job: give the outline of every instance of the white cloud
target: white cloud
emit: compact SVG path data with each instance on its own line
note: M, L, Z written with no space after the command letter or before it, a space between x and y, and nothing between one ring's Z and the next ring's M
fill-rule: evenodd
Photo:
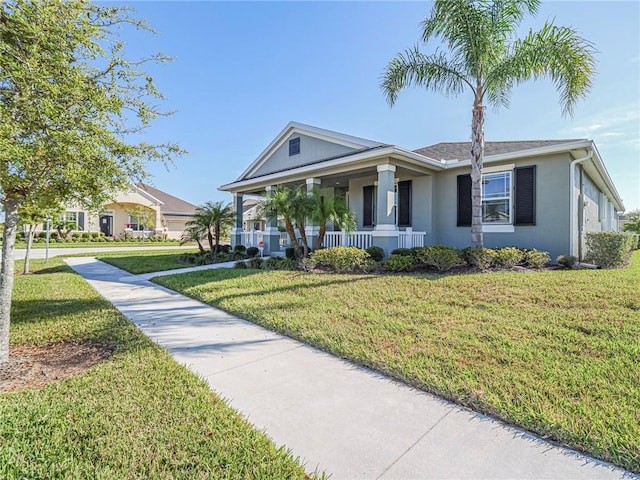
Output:
M640 144L640 111L635 107L624 107L596 113L591 115L583 116L575 121L573 126L564 129L562 133L569 136L587 138L591 138L597 141L607 139L608 145L619 144L625 144L637 149Z

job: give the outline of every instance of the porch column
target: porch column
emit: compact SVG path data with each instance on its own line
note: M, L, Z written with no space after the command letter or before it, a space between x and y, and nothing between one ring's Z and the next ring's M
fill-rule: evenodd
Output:
M154 232L154 236L156 236L162 238L164 237L164 229L162 223L162 219L161 208L158 206L153 207L153 208L155 212Z
M389 164L383 164L377 166L378 177L376 223L373 234L373 244L384 249L387 255L393 250L398 247L398 230L395 224L395 185L394 181L396 166Z
M280 233L277 227L278 224L277 217L265 218L265 230L263 234L264 250L264 254L265 256L280 252ZM265 189L266 193L268 194L277 188L274 186L267 186Z
M233 248L237 245L243 245L243 227L242 229L243 221L243 193L233 193L233 200L232 207L235 213L234 226L231 230L230 234L231 246Z
M307 238L308 243L310 248L314 250L319 231L319 225L309 220L305 227L305 231ZM319 188L321 184L321 178L306 178L307 195L311 196L314 190Z

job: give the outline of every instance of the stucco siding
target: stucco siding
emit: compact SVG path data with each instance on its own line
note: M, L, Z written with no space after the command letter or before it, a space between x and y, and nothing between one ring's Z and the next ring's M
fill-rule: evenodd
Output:
M568 192L570 155L566 153L545 157L526 158L502 164L518 167L536 165L536 226L515 226L513 232L505 233L484 232L484 243L487 248L494 248L509 246L515 246L523 248L534 248L550 252L552 259L559 255L568 253L569 245L569 196ZM434 182L434 234L432 243L439 243L462 248L470 245L470 227L457 227L457 176L470 172L470 166L437 173ZM501 164L492 163L486 166L495 167Z
M348 192L349 196L349 208L356 214L357 226L357 230L372 230L372 227L363 227L362 223L363 219L363 187L373 185L377 180L377 176L368 176L370 177L365 177L350 179Z
M294 133L286 139L282 145L272 153L270 157L254 172L247 178L251 178L288 169L294 168L316 162L316 161L356 151L356 149L302 134ZM289 140L296 138L300 138L300 153L295 155L289 156Z

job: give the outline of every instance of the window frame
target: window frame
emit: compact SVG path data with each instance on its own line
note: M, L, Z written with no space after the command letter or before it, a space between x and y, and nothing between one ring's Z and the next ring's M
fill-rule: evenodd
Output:
M482 176L481 191L483 214L482 226L504 226L513 225L513 198L514 188L513 183L514 177L513 172L513 168L507 169L501 166L494 170L495 166L487 169L483 169ZM489 198L485 198L485 177L490 176L496 176L498 175L508 175L508 194L509 195ZM507 200L508 202L507 208L508 220L504 221L485 221L485 202L493 200Z
M301 150L300 139L300 137L295 137L297 138L293 138L289 139L289 154L290 158L292 156L299 155Z
M85 219L84 211L78 210L67 210L61 215L63 222L71 222L75 223L76 229L75 227L74 231L85 231L84 219ZM70 213L76 217L72 219L69 217ZM82 216L82 224L81 226L80 219Z

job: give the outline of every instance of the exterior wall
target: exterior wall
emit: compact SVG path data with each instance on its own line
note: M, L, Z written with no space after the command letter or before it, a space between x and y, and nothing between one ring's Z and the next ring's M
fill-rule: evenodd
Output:
M570 155L566 153L542 158L527 158L502 162L505 165L525 166L536 165L536 226L514 226L514 232L504 233L484 233L484 245L489 248L512 246L548 251L553 259L562 254L567 254L569 250L569 196L568 192ZM457 175L469 173L470 167L448 170L437 173L434 180L434 196L435 234L432 242L463 248L469 245L471 236L469 227L457 227ZM501 164L490 163L487 167L493 167Z
M371 227L363 227L362 223L363 209L364 208L363 201L363 187L373 185L377 182L377 176L375 175L366 177L362 177L349 180L348 195L349 193L349 208L356 213L357 226L357 230L370 231L374 229Z
M356 149L301 134L295 133L290 136L284 142L252 176L253 177L297 167L318 161L324 159L356 151ZM300 153L289 157L289 140L294 138L300 138Z
M186 223L192 219L190 217L185 219L168 219L165 221L166 227L166 238L169 239L179 240L186 227Z

